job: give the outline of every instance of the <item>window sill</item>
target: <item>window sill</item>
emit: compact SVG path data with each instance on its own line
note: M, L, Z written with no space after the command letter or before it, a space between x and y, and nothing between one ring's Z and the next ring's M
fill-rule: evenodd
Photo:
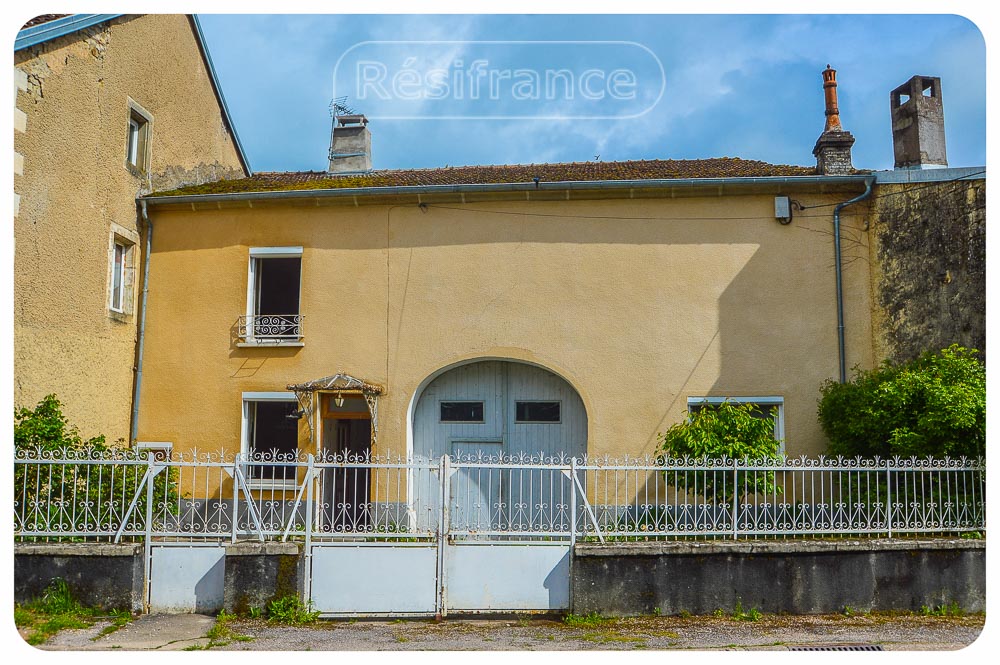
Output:
M289 492L296 492L299 488L298 484L294 481L289 481L255 480L247 480L247 486L250 491L266 491Z
M108 311L108 317L112 320L124 323L130 322L132 318L131 314L110 309Z
M248 340L237 342L236 346L240 348L273 348L304 347L304 341L259 339Z

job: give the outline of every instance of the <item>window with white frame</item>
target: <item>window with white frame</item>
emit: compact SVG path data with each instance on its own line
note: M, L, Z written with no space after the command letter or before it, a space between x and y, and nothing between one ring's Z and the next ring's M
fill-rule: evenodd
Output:
M241 320L240 335L245 343L298 343L302 337L302 317L300 313L301 265L302 247L255 247L250 249L247 307L246 314Z
M753 405L752 415L758 418L772 420L774 424L774 436L780 443L779 452L784 453L784 427L783 416L784 398L779 396L742 396L736 397L728 396L726 397L689 397L687 401L688 412L692 414L703 408L714 406L727 402Z
M137 237L133 238L122 235L128 232L117 225L113 225L109 249L108 302L109 315L113 318L120 319L133 313L133 301L135 249Z
M253 464L248 467L248 482L255 487L270 486L276 487L295 486L295 465L282 465L281 462L294 462L298 452L298 425L301 415L294 393L288 392L244 392L243 398L242 438L241 452L260 464Z

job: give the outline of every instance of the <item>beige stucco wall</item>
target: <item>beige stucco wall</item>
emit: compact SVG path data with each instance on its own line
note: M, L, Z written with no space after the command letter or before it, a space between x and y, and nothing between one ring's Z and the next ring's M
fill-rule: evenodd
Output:
M15 251L14 274L15 406L33 406L46 393L56 393L65 405L65 413L86 437L104 433L110 442L129 435L136 315L113 317L109 309L110 256L112 227L136 242L131 311L138 311L139 274L142 260L135 197L148 191L243 174L234 142L226 128L189 20L185 15L148 15L120 19L15 54L15 72L26 85L17 92L16 106L24 115L24 131L15 131L15 151L23 157L23 174L15 174L14 189L19 198L14 224ZM132 174L125 165L129 97L153 116L149 172L144 178Z
M683 418L687 397L706 395L783 395L788 453L817 455L826 446L815 415L820 383L836 376L838 367L831 206L799 213L788 227L773 218L773 194L672 199L455 203L420 210L416 205L319 205L314 201L209 210L156 207L143 391L140 403L140 439L173 442L176 450L239 450L242 391L283 391L286 385L342 371L389 387L379 406L379 453L406 453L408 409L420 383L439 368L474 357L512 358L536 363L563 375L580 393L588 411L589 453L638 455L655 452L657 434ZM245 310L250 246L302 246L303 348L239 348L234 335L237 319ZM872 362L868 254L862 220L847 212L845 222L845 278L848 366ZM851 196L795 194L805 206L837 203Z

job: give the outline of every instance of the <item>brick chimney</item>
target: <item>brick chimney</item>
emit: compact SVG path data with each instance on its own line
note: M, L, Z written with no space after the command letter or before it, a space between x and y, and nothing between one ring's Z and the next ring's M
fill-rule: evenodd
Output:
M333 173L352 173L368 171L372 169L371 150L371 135L367 126L368 122L367 118L361 114L334 115L331 136L328 172Z
M838 109L836 72L828 65L822 73L826 108L825 112L826 120L825 129L816 142L813 153L817 160L817 171L823 175L842 175L851 174L854 170L851 157L851 149L855 141L853 135L842 128Z
M893 144L896 169L930 169L947 167L941 82L939 77L916 76L890 93Z

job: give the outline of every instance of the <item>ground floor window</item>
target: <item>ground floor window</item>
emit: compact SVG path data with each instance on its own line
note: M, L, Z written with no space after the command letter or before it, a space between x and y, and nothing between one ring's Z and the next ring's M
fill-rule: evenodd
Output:
M273 463L294 460L298 451L298 428L300 416L298 404L292 392L275 392L271 393L243 393L243 440L241 448L243 453L265 463L250 466L248 480L253 484L295 484L295 468Z
M774 436L781 444L779 452L784 453L784 441L785 437L783 412L784 400L781 396L755 396L697 397L692 396L687 399L688 412L693 414L700 409L720 404L726 401L745 404L751 404L753 408L753 415L759 418L773 420L774 424Z

